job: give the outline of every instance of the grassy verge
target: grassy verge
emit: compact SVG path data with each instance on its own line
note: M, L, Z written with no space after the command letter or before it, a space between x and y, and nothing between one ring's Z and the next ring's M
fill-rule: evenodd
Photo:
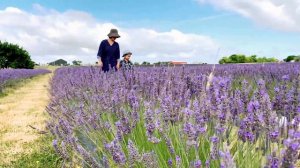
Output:
M10 167L35 168L46 168L44 167L51 168L62 167L62 159L56 154L52 144L53 137L47 134L43 135L38 139L26 145L26 148L31 150L31 152L16 156L18 158L15 160L10 163L2 166L0 162L0 167Z
M27 82L33 78L35 77L30 77L32 78L27 78L15 80L11 80L6 82L5 83L0 89L0 98L6 96L10 93L13 93L14 90L20 87L25 85Z
M36 168L43 167L51 168L58 167L62 167L62 161L59 156L55 152L52 143L53 137L49 134L38 134L37 131L28 126L32 126L40 130L45 130L45 122L47 119L47 115L44 111L44 107L48 104L48 99L49 99L47 90L49 86L49 78L51 78L51 74L40 75L29 78L23 79L20 81L14 82L5 87L5 95L0 96L0 168L13 167L19 168L20 167L25 168L32 167Z

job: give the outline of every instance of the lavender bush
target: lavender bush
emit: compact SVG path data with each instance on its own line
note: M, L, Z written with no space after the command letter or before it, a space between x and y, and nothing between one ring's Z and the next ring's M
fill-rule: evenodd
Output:
M9 82L31 77L42 74L50 73L51 71L44 69L0 69L0 92L1 94L3 87L4 89L5 84Z
M97 67L73 67L56 69L52 82L51 101L47 108L51 118L48 124L48 128L56 138L53 143L54 147L64 160L67 166L100 167L220 167L226 168L241 167L294 167L298 159L300 146L300 133L299 129L300 115L300 64L257 64L253 65L192 66L178 67L143 67L135 68L134 71L104 73Z

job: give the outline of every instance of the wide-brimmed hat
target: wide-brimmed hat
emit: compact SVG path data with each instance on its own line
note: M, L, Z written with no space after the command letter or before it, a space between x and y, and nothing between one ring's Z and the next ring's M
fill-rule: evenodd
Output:
M108 33L108 37L114 37L118 38L121 36L118 34L118 30L116 29L111 29L109 35Z
M130 55L132 55L132 52L128 50L126 50L123 52L123 56L121 57L123 57L129 54Z

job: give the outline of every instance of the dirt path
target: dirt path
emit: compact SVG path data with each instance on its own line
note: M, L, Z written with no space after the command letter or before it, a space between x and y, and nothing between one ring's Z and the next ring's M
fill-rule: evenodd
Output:
M49 98L48 92L49 84L49 80L52 74L40 75L42 76L35 77L19 88L12 93L4 97L0 98L0 163L8 163L16 158L17 155L24 153L30 152L30 147L25 145L35 140L41 136L41 134L38 134L36 130L32 129L29 125L33 126L44 131L45 127L45 121L47 117L45 110L45 106L47 105Z

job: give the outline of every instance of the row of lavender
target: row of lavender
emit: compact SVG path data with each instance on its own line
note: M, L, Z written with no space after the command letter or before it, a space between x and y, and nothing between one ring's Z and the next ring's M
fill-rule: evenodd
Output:
M299 130L300 114L300 64L259 64L255 65L239 65L183 67L137 68L130 72L102 73L98 67L61 68L56 71L52 81L51 100L47 110L51 117L48 127L56 138L53 143L56 150L65 161L66 165L71 166L79 165L91 167L250 167L293 167L298 160L300 145L300 134Z
M50 73L51 71L44 69L0 69L0 91L2 90L6 82L11 81L27 78L42 74Z

